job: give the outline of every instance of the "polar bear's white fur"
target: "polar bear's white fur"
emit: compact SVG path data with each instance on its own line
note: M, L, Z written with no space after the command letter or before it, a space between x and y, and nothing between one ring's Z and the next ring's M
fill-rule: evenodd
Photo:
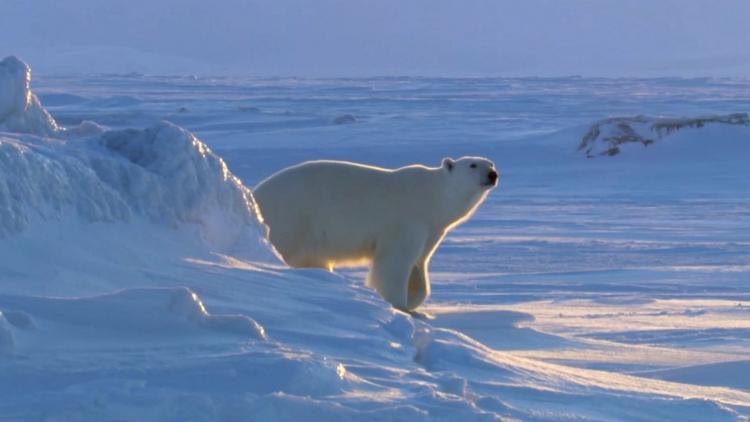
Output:
M420 165L413 165L392 170L341 161L317 161L307 162L282 170L259 184L254 193L261 213L269 229L270 241L291 267L316 267L330 269L341 266L372 264L367 282L397 309L412 310L421 304L431 292L427 266L432 254L449 229L467 219L497 183L498 175L492 161L477 157L464 157L457 160L446 158L440 167L431 168Z

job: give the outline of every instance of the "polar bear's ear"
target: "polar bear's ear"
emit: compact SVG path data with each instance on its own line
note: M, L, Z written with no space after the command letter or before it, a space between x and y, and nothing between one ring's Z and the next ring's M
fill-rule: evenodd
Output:
M442 167L448 170L448 171L452 171L454 167L455 163L455 161L451 158L444 158L442 162Z

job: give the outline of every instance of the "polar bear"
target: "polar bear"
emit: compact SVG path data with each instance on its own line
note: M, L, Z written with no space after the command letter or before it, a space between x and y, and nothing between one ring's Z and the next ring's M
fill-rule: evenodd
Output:
M469 218L491 189L497 185L499 176L492 161L479 157L463 157L459 159L444 158L440 167L413 165L395 169L388 169L341 161L311 161L284 169L260 183L253 192L260 212L269 229L269 239L288 265L295 267L316 267L331 270L336 267L371 264L366 283L397 309L411 311L420 305L430 294L428 267L431 256L447 231Z

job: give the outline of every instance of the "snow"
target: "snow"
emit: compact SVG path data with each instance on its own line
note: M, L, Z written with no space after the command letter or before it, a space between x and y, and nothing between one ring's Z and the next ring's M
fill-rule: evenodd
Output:
M585 152L586 156L590 158L598 155L613 156L621 153L621 148L628 144L640 144L646 147L680 130L702 128L707 124L732 125L750 126L750 119L747 113L735 113L723 116L711 116L688 118L649 118L644 116L608 118L593 124L587 133L583 136L579 149Z
M732 361L701 365L696 365L683 368L670 369L650 372L645 374L647 376L667 380L702 385L722 385L743 390L750 390L750 383L747 376L750 371L750 361L744 360Z
M185 223L197 226L206 240L220 250L231 248L241 238L258 240L252 250L258 253L269 247L263 239L265 228L260 221L250 192L227 168L224 162L191 134L169 123L164 122L143 130L108 131L97 137L71 141L10 134L0 136L0 167L6 176L0 182L1 214L0 236L16 233L27 227L34 218L53 219L71 213L86 222L113 221L129 221L139 217L167 224Z
M14 350L14 336L9 323L4 313L0 313L0 354L8 354Z
M313 80L207 78L104 75L35 79L34 89L53 115L18 102L18 93L32 99L26 64L5 58L0 86L23 87L0 97L0 103L17 124L1 126L0 149L0 420L333 420L747 420L750 415L750 390L748 384L750 233L747 125L712 123L690 128L695 119L741 113L750 98L750 84L742 80L435 79L407 78ZM251 186L282 167L313 158L350 159L393 168L413 161L436 165L444 156L488 155L502 171L501 185L470 220L450 234L432 260L433 295L417 315L396 311L363 284L364 271L293 270L282 265L264 238L265 229L252 201ZM647 147L625 144L620 154L587 159L577 148L592 124L615 129L617 119L606 116L642 116L646 125L676 122L681 126Z
M52 320L58 325L54 333L50 333L40 328L33 329L33 335L42 338L58 335L66 342L74 340L75 335L62 332L61 326L85 327L87 333L101 331L101 337L113 336L122 341L129 335L158 337L163 340L166 335L180 337L188 330L199 328L215 331L235 333L241 336L258 339L265 339L262 328L254 321L244 316L210 315L197 295L185 287L176 288L126 289L112 293L90 297L64 298L9 296L3 295L0 299L4 308L20 310L27 318L16 318L13 325L25 328L39 325L37 319ZM60 347L60 341L53 345L42 344L42 346ZM91 320L92 315L100 315L98 319ZM33 313L35 320L27 316Z

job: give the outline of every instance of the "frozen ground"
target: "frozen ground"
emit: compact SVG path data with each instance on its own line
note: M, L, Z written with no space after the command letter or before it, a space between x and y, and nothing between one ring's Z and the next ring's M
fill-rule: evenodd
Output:
M20 117L12 79L0 71L0 242L0 420L596 420L747 420L750 415L750 178L750 126L719 123L680 128L646 146L638 142L622 144L618 155L587 158L581 140L597 124L605 135L620 132L605 118L637 116L639 134L665 118L692 118L746 112L750 94L749 80L679 79L456 79L260 80L104 75L34 79L32 88L56 123L22 93L29 112ZM311 158L349 159L392 167L416 161L437 164L443 156L486 155L502 170L501 183L473 219L450 234L432 260L433 295L418 318L391 310L376 294L362 286L363 271L330 272L286 269L265 249L249 198L234 174L249 188L277 169Z

